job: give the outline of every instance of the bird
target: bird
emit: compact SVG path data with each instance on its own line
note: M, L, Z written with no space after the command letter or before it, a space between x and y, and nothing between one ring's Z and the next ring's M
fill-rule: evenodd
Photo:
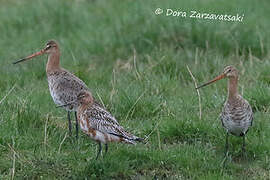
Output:
M93 98L91 92L87 91L83 91L78 94L77 101L79 104L77 112L78 112L78 120L81 130L92 139L98 143L99 147L97 154L96 159L97 160L101 153L102 149L102 143L105 144L105 152L104 157L108 150L108 143L113 142L118 142L135 145L137 141L138 142L142 142L144 139L136 136L126 131L111 114L110 112L109 112ZM69 103L65 105L70 105Z
M78 129L77 112L78 103L74 103L78 95L81 91L85 90L89 91L87 85L80 79L73 74L66 70L60 66L60 49L58 43L54 40L49 40L46 44L44 48L37 52L33 54L19 60L18 60L12 64L17 64L33 58L44 54L48 54L48 59L46 67L46 72L48 83L50 94L54 102L58 106L60 106L68 103L73 102L73 104L68 106L62 106L67 110L68 114L67 113L69 128L69 133L72 137L72 125L70 115L71 112L74 111L76 123L76 138L78 138Z
M212 80L196 88L197 89L208 85L224 78L228 78L229 79L228 84L228 95L223 107L220 117L222 124L226 131L225 154L225 156L228 152L228 138L229 134L231 134L235 136L242 137L242 153L246 152L245 151L245 137L248 131L250 126L252 126L253 120L253 113L251 105L238 93L238 85L239 73L237 69L233 66L226 66L221 74Z

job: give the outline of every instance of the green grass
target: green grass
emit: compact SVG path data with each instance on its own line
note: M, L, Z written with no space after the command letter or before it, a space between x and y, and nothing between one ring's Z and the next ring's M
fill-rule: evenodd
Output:
M8 1L2 0L0 8L0 28L1 32L0 51L0 101L7 95L0 105L0 179L74 179L246 179L270 179L270 141L269 113L270 109L270 62L270 43L269 1L263 0L259 3L252 0L241 0L232 2L208 0L198 2L197 0L144 1L98 0L55 1L51 0ZM43 56L15 66L12 62L42 48L49 39L56 39L61 47L61 65L81 78L89 87L94 95L102 101L123 126L136 135L147 138L146 143L133 146L122 144L110 144L107 156L96 161L95 157L97 149L96 143L81 133L78 141L68 135L68 125L65 111L55 107L48 90L45 71L47 57ZM225 167L223 167L224 144L225 134L218 117L226 97L226 79L200 90L202 101L202 119L199 119L198 99L192 79L187 70L188 66L200 84L214 77L222 71L225 66L233 64L240 72L239 90L252 106L255 114L254 124L247 136L247 158L241 157L241 138L230 136L230 153ZM188 11L192 10L230 14L245 14L244 22L238 23L158 16L153 13L157 7L170 8Z

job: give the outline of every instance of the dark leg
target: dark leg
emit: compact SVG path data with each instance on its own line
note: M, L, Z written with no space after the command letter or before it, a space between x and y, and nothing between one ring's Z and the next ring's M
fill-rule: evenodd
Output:
M108 144L105 144L105 151L104 158L107 153L108 149Z
M77 112L76 111L74 112L76 123L76 139L78 139L78 131L79 127L78 126L78 121Z
M225 156L227 156L228 150L228 139L229 133L227 132L226 136L225 149Z
M242 152L245 153L245 135L243 135L243 141L242 148Z
M97 160L102 150L102 146L100 142L98 142L99 146L98 153L97 152L96 160Z
M228 138L229 134L230 133L226 132L226 138L225 147L225 151L224 158L222 164L223 164L223 168L224 170L227 161L228 153Z
M69 130L69 135L72 136L72 125L70 115L70 111L68 111L68 116Z

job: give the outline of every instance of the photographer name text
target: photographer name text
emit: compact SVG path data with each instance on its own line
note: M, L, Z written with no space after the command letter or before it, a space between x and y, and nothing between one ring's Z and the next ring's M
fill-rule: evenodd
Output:
M169 8L164 10L160 8L158 8L155 10L155 14L158 15L164 14L165 16L170 17L189 18L195 19L212 20L224 21L239 22L243 22L244 16L244 14L241 15L237 13L238 14L221 14L213 13L201 12L194 10L186 11L171 9Z

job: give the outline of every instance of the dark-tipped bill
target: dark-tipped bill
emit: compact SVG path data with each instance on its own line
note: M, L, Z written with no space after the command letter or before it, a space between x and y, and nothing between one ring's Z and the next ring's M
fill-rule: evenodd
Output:
M225 76L225 74L222 74L218 76L212 80L198 87L195 88L198 89L202 87L206 86L216 81L223 79Z
M17 61L13 62L13 64L16 64L30 59L36 56L42 55L45 51L42 49L42 50L31 55Z

